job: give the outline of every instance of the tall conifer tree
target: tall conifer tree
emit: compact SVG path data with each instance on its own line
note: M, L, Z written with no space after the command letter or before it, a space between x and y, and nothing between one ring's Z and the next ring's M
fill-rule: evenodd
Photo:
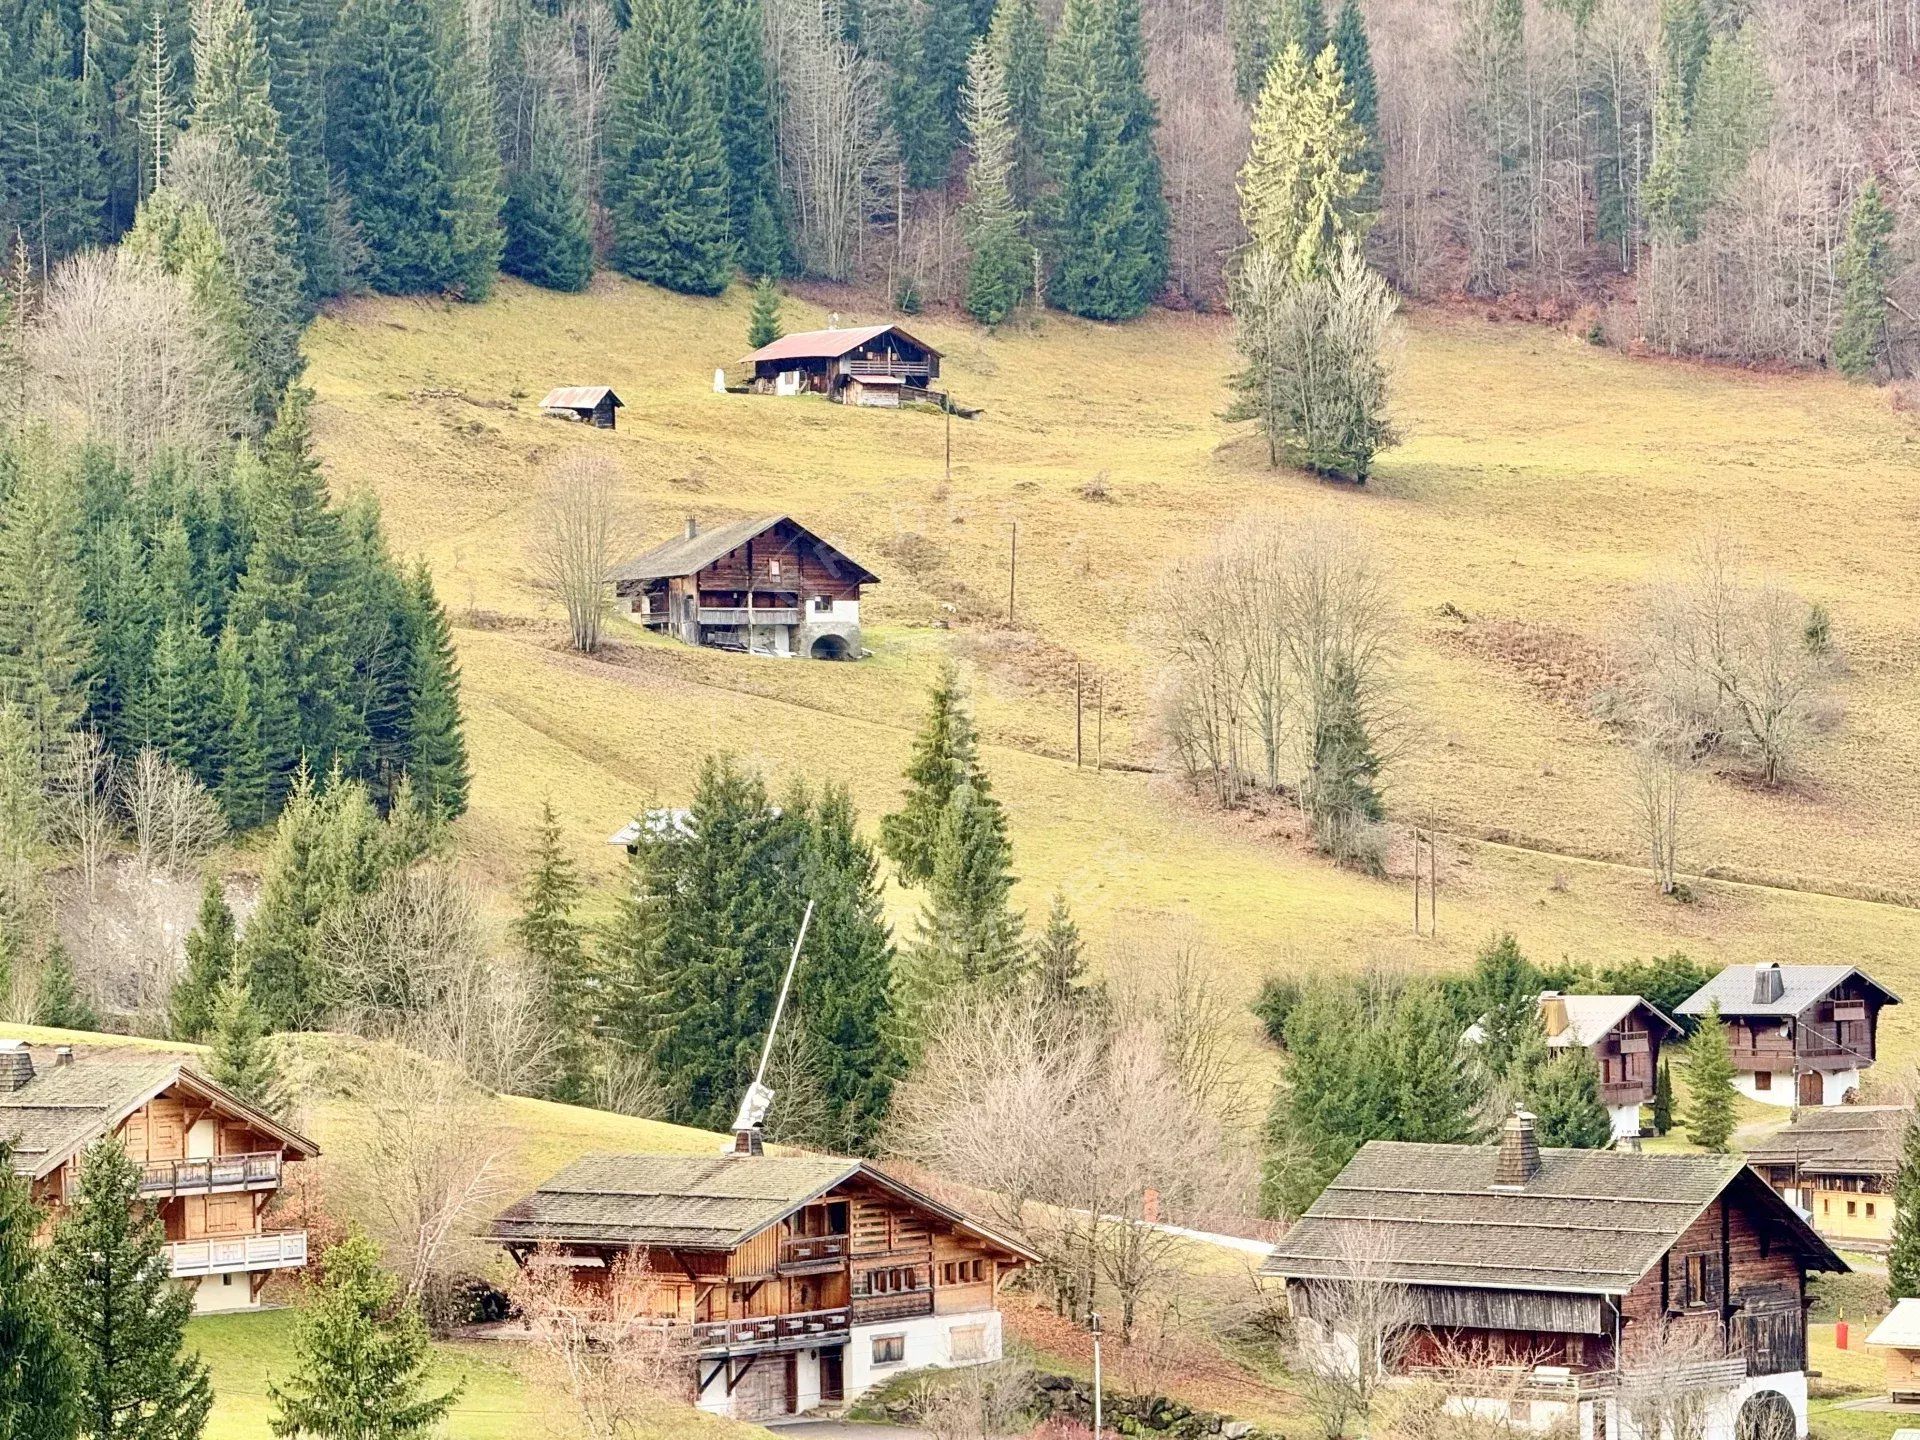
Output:
M1012 179L1015 203L1030 213L1037 205L1044 183L1045 130L1043 116L1047 63L1047 34L1033 0L1001 0L995 8L987 38L1003 75L1014 141Z
M557 1060L553 1097L576 1102L583 1097L587 1069L586 1042L592 1019L587 982L584 931L574 914L584 890L573 864L562 847L560 830L550 800L544 802L530 869L521 892L521 912L513 924L513 934L535 967L542 1014L553 1037Z
M1032 249L1021 233L1024 216L1015 209L1011 190L1015 139L1010 118L1005 75L995 51L985 38L977 41L969 61L964 107L971 159L967 172L968 197L964 213L967 239L972 255L965 302L969 313L987 325L998 325L1012 314L1032 277Z
M706 0L715 111L718 118L727 176L729 228L736 262L750 274L775 275L785 269L787 245L774 143L775 129L771 85L764 54L764 16L761 0Z
M916 1037L940 1006L967 993L1008 994L1025 982L1030 968L1021 919L1011 906L1011 854L999 808L981 804L971 784L961 783L948 801L936 842L933 872L902 984L903 1024Z
M453 819L466 812L470 775L460 710L460 674L446 614L434 591L430 572L423 562L415 570L405 595L410 661L406 682L406 768L419 803L438 818Z
M43 1216L32 1200L29 1180L15 1171L11 1141L0 1138L0 1435L10 1440L73 1440L77 1426L77 1384L69 1346L57 1323L45 1275L44 1254L36 1240Z
M1835 368L1851 378L1869 378L1885 363L1888 352L1887 310L1894 220L1881 194L1877 179L1869 178L1857 195L1851 209L1840 265L1842 292L1841 314L1832 349Z
M219 990L234 966L237 950L235 921L219 876L210 870L203 883L203 893L194 928L186 935L186 968L169 996L169 1028L175 1040L203 1042L213 1028L215 1006Z
M18 708L32 729L34 748L46 771L87 710L92 654L91 636L83 615L84 572L81 561L79 485L72 466L45 444L36 443L16 452L0 519L0 699Z
M1920 1297L1920 1124L1910 1118L1903 1135L1900 1157L1894 1181L1894 1224L1887 1261L1888 1293L1893 1301Z
M725 290L734 266L726 159L694 0L638 0L615 74L609 132L607 203L613 226L613 264L624 273L684 293L713 296Z
M1725 1151L1731 1139L1735 1121L1733 1081L1735 1076L1726 1027L1721 1023L1717 1002L1702 1016L1698 1028L1687 1043L1682 1064L1682 1075L1689 1089L1683 1118L1690 1140L1708 1151Z
M955 664L944 660L930 690L927 710L905 772L907 788L901 810L881 819L882 845L904 883L924 883L932 878L940 826L953 793L963 783L973 786L975 805L998 807L979 759L977 737Z
M545 288L573 292L584 290L592 277L592 250L589 213L585 195L564 160L557 138L543 131L536 136L529 162L510 178L503 215L505 246L501 263L503 271Z
M56 1227L47 1271L59 1322L71 1345L77 1363L82 1433L91 1440L197 1440L214 1399L205 1363L185 1346L185 1326L193 1308L190 1292L172 1282L164 1257L166 1234L157 1210L139 1194L140 1173L119 1138L110 1134L91 1145L81 1157L78 1193Z
M1144 45L1137 0L1068 0L1050 50L1046 94L1048 126L1047 169L1054 188L1048 227L1052 275L1047 299L1059 308L1089 318L1115 320L1140 315L1162 288L1168 268L1168 215L1154 143L1155 107L1146 90Z

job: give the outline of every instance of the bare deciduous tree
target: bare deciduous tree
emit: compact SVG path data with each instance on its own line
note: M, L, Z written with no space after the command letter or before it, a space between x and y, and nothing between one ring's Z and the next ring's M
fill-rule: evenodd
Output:
M115 760L97 731L86 730L74 733L62 751L49 778L49 831L54 842L72 851L89 902L96 897L102 863L123 831L115 805Z
M655 1279L644 1252L621 1255L605 1274L605 1284L584 1283L566 1256L542 1246L525 1262L513 1292L534 1338L537 1351L571 1399L587 1434L595 1440L617 1440L637 1433L658 1415L661 1400L682 1403L692 1400L695 1354L690 1327L664 1324L663 1289Z
M618 469L610 460L581 450L562 455L548 471L549 489L534 519L528 553L539 585L561 603L567 615L571 648L589 654L598 649L610 593L611 570L620 559L627 529L617 497Z
M1698 733L1676 717L1643 721L1633 742L1629 766L1635 813L1660 893L1675 894L1680 846L1699 749Z
M1415 1314L1411 1292L1396 1276L1397 1243L1386 1226L1357 1224L1344 1227L1328 1274L1294 1290L1296 1372L1301 1395L1329 1440L1338 1440L1356 1422L1366 1434L1379 1398L1391 1382L1412 1336Z
M228 826L217 804L197 778L152 747L144 747L120 777L118 800L132 831L137 856L145 870L178 876L190 873L227 836Z

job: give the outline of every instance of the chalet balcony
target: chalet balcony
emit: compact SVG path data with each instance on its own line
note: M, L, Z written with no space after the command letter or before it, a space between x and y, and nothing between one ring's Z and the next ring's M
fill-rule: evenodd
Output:
M172 1243L166 1246L172 1278L186 1278L277 1269L297 1268L307 1263L307 1233L303 1231L238 1235Z
M802 622L802 611L797 607L755 607L750 610L744 607L702 607L698 611L698 623L705 626L728 627L745 627L750 623L754 625L796 625Z
M1746 1379L1749 1370L1745 1358L1737 1357L1691 1362L1647 1370L1579 1369L1554 1365L1477 1367L1473 1368L1419 1367L1406 1372L1404 1379L1435 1384L1461 1397L1574 1402L1585 1399L1618 1395L1630 1401L1637 1394L1665 1394L1732 1389Z
M897 358L881 358L877 359L856 359L844 361L843 373L853 377L869 377L928 378L932 372L928 361L913 361Z
M702 1354L710 1354L805 1349L846 1339L849 1328L849 1311L844 1308L714 1322L700 1322L691 1327L695 1342Z
M845 1262L849 1252L850 1236L840 1235L786 1237L780 1244L777 1267L781 1273L802 1274L838 1270Z
M1599 1086L1599 1096L1602 1104L1610 1107L1649 1103L1652 1099L1653 1089L1651 1082L1643 1080L1624 1081L1604 1083Z
M912 1318L932 1314L934 1309L934 1296L931 1286L914 1290L867 1296L854 1296L851 1305L854 1324L867 1324Z
M144 1164L139 1184L140 1194L150 1198L233 1190L271 1190L279 1188L282 1176L282 1152L274 1151L221 1157L152 1162Z

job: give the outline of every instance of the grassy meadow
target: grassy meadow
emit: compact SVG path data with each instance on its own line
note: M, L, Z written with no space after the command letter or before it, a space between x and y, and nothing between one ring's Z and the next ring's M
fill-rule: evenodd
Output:
M462 843L491 881L509 884L544 796L600 874L619 858L599 841L643 804L684 801L701 754L726 747L770 773L845 782L870 821L893 802L926 681L943 653L967 665L1029 905L1063 886L1095 941L1170 926L1217 952L1220 975L1248 993L1267 969L1461 964L1490 932L1510 927L1534 957L1612 960L1682 947L1707 960L1857 961L1899 990L1920 978L1920 914L1907 905L1920 870L1920 632L1913 555L1920 532L1920 459L1911 425L1878 392L1823 377L1750 374L1626 357L1548 330L1421 314L1408 327L1398 408L1408 437L1363 491L1266 468L1261 444L1217 419L1232 353L1223 321L1162 313L1119 328L1055 317L999 335L934 317L909 326L946 352L944 382L982 417L953 423L950 481L943 416L714 393L713 372L745 351L745 294L704 302L605 277L580 297L506 284L487 305L367 299L337 307L309 331L318 447L337 493L374 492L397 550L429 560L457 629L476 778ZM1301 846L1287 813L1218 817L1161 772L1151 719L1160 577L1225 527L1254 515L1339 521L1365 533L1402 585L1414 745L1388 785L1391 812L1444 828L1439 938L1414 939L1403 853L1383 881L1335 870ZM1629 619L1639 584L1713 521L1829 611L1847 658L1837 721L1790 790L1766 794L1727 777L1701 785L1683 859L1696 902L1659 900L1639 865L1620 748L1567 692ZM613 458L623 473L636 550L677 532L689 512L710 524L754 513L790 511L882 575L865 602L870 660L842 667L693 651L616 623L614 644L594 659L566 653L557 612L531 585L524 543L552 457L578 446ZM627 403L611 435L540 417L537 399L559 383L610 383ZM1104 773L1073 767L1074 665L1105 680ZM1915 1056L1920 1021L1895 1008L1884 1029L1894 1056ZM1010 535L1018 524L1016 623L1005 625ZM821 307L789 299L788 329L823 323ZM875 318L843 298L843 324Z

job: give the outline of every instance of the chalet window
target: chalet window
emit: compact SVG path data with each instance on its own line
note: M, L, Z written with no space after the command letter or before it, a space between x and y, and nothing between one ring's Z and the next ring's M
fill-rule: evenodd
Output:
M1755 1071L1754 1076L1754 1087L1756 1091L1767 1091L1771 1089L1772 1081L1772 1073L1767 1071Z
M1688 1307L1703 1307L1718 1304L1720 1299L1720 1265L1718 1256L1698 1254L1685 1257L1681 1298L1682 1305Z
M833 597L824 595L814 597L813 608L818 612L831 612L834 604Z
M949 1358L955 1362L980 1361L986 1359L986 1327L982 1325L954 1326L949 1332Z
M1849 1217L1855 1216L1857 1209L1857 1203L1851 1199L1846 1202L1846 1212Z
M1865 1211L1867 1218L1874 1218L1876 1213L1876 1205L1872 1202L1866 1202Z
M779 578L782 572L780 559L770 559L768 563L768 573L771 578Z
M880 1366L898 1364L904 1362L905 1346L905 1334L894 1334L874 1337L872 1344L872 1362L874 1366Z

